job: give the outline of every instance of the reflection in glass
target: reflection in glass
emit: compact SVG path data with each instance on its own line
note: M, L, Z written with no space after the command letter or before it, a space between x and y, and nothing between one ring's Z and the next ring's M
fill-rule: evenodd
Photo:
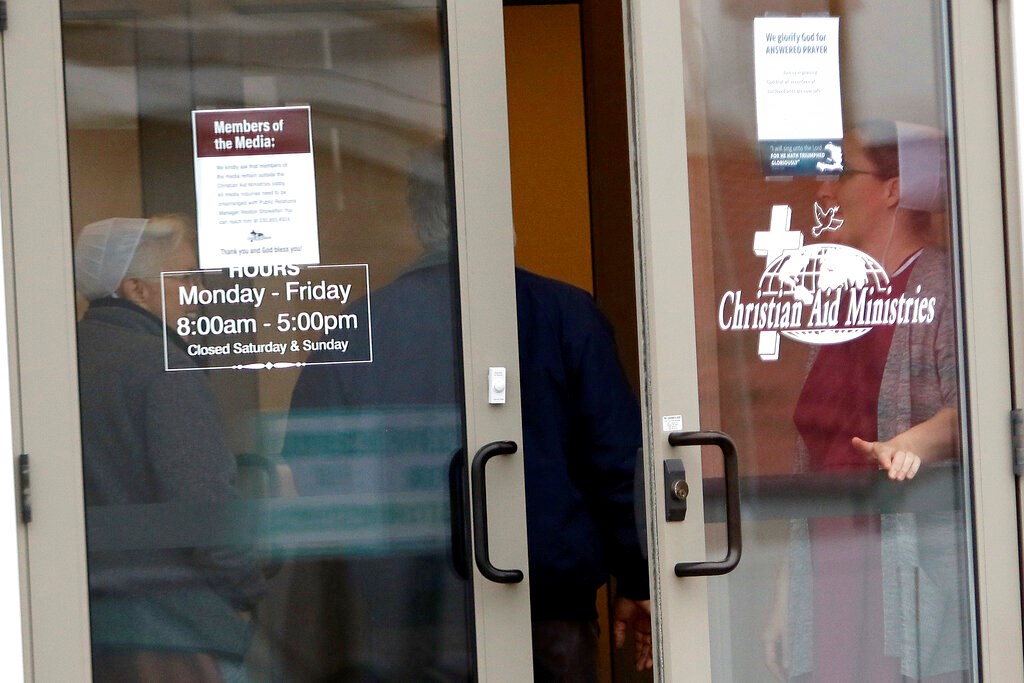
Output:
M961 453L958 312L953 249L958 229L949 188L947 142L951 137L943 5L919 0L903 4L784 2L772 7L772 16L795 18L826 13L839 18L839 62L845 135L842 148L843 172L826 179L812 176L765 177L759 154L753 83L755 56L750 52L757 9L739 2L682 1L686 56L687 122L694 270L707 276L695 279L702 423L718 425L737 440L743 481L745 559L726 580L710 583L714 680L879 681L974 681L975 636L971 623L970 549L965 474L971 454ZM717 491L716 467L705 463L706 490ZM708 518L723 519L711 494ZM710 543L725 534L712 525Z
M140 557L162 567L168 557L216 568L210 556L244 558L253 581L243 600L230 593L222 622L167 592L162 608L184 610L219 637L239 636L230 643L204 641L174 652L213 652L170 670L174 680L329 681L467 681L474 671L470 583L463 579L460 477L449 478L450 464L465 449L454 243L423 245L412 219L410 158L415 150L446 136L449 115L442 10L436 3L158 1L65 0L63 9L73 224L80 227L112 217L195 213L191 111L303 104L311 107L320 262L328 282L364 275L347 304L311 299L260 304L262 318L232 302L217 301L183 312L174 292L234 287L281 291L290 275L231 278L227 272L204 272L198 281L178 273L160 279L161 271L194 270L196 262L157 263L145 282L165 285L168 296L154 324L161 351L134 374L174 386L201 387L206 398L175 406L181 413L160 427L191 439L216 433L219 447L190 449L193 468L180 477L167 474L174 497L159 491L123 506L103 504L87 491L91 582L120 589ZM373 362L299 368L306 356L256 370L229 367L279 360L257 355L225 363L171 351L171 372L164 372L163 339L173 350L180 329L190 345L270 348L289 325L341 315L360 304L373 322ZM87 412L107 398L111 372L86 373L94 362L83 346L83 429L87 445L94 429L131 433L142 428L142 416L96 417ZM443 316L426 320L439 347L399 352L399 345L417 340L416 305L399 292L428 269L437 285L427 293ZM98 306L81 297L83 340L122 361L127 352L87 336L96 316L127 308L123 297ZM146 680L139 663L110 657L95 680ZM346 392L346 401L334 400L329 392L304 400L301 387L314 380ZM93 643L104 645L104 605L93 592ZM123 470L118 479L131 491L153 473ZM173 643L148 642L163 661L174 660ZM357 380L377 374L406 378L404 386ZM200 474L207 458L223 468L217 476ZM429 383L392 370L429 373ZM348 347L371 345L368 333ZM86 469L96 460L87 446ZM441 177L447 199L449 173ZM222 484L216 495L201 491Z
M373 363L329 364L361 350L329 348L311 354L293 393L283 454L292 470L299 495L313 500L329 495L348 504L330 513L340 523L330 531L343 534L344 561L322 558L318 563L326 601L357 605L363 624L346 639L363 662L359 665L381 680L456 680L467 677L464 601L469 573L464 547L457 549L454 566L447 550L453 532L461 542L463 530L450 526L449 472L464 466L461 373L449 211L445 202L422 202L425 186L436 186L444 196L445 165L422 163L423 149L412 153L408 195L423 254L391 283L372 292L369 305L373 320ZM325 340L345 340L343 331L325 335Z
M98 680L218 680L239 668L251 640L251 615L267 586L249 546L239 540L238 518L233 518L238 468L225 443L208 382L199 372L166 373L163 369L164 344L162 308L178 306L175 295L164 298L158 272L194 268L196 255L185 221L175 216L152 219L112 219L90 224L81 231L76 246L76 281L90 306L78 328L84 476L89 550L89 577L94 673ZM186 361L183 347L169 351Z
M920 469L959 458L957 363L948 253L934 246L930 238L932 213L945 210L945 137L937 130L887 121L866 122L848 135L844 145L847 162L867 171L821 183L817 198L823 205L840 207L836 214L844 223L829 237L872 259L889 273L885 287L870 300L853 289L838 310L840 321L854 320L876 324L854 340L816 348L793 416L799 433L796 470L803 472L840 473L883 471L892 480L911 486ZM788 561L783 567L775 608L766 636L770 644L789 651L788 671L818 681L923 679L940 673L960 681L968 665L967 601L957 594L965 562L956 531L963 523L962 514L942 512L820 517L794 524ZM781 674L780 661L768 659Z

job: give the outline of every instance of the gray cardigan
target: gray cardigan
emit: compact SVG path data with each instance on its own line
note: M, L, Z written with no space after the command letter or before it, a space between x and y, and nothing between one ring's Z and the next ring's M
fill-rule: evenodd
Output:
M212 393L203 371L170 372L164 371L164 325L160 320L133 304L116 298L93 302L78 327L84 482L87 511L90 596L95 607L102 598L146 599L154 595L189 595L189 599L222 604L226 615L252 608L266 586L249 544L234 541L237 504L235 460L224 443ZM168 331L168 353L175 355L172 367L194 367L174 333Z
M882 514L882 562L885 654L899 658L903 675L916 678L967 669L971 660L965 515L959 510L946 512ZM940 409L959 406L954 300L947 252L926 247L914 263L906 291L911 296L936 296L935 318L932 323L896 327L884 370L878 402L878 440L887 440L936 414ZM808 526L805 520L793 520L791 527L790 562L790 676L797 676L812 670L813 587ZM798 470L806 471L808 458L805 443L797 439Z

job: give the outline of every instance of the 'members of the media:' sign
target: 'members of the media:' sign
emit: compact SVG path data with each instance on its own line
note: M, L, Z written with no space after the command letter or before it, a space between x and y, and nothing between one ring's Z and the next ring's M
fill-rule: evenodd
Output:
M192 112L199 262L201 268L278 264L314 264L319 262L319 250L310 108L305 106L199 111Z
M754 58L756 90L757 131L763 172L766 176L825 175L838 173L842 168L842 139L843 135L839 70L839 19L835 17L763 17L754 19Z
M838 244L817 244L804 246L802 233L789 230L791 211L789 206L774 206L770 230L755 233L754 252L766 258L767 264L755 291L734 290L723 293L718 306L718 325L724 331L755 331L759 333L758 352L762 360L778 360L780 335L802 343L818 345L843 343L864 335L876 326L901 326L933 323L935 317L936 297L919 286L913 291L894 295L887 275L882 266L870 256L858 250Z

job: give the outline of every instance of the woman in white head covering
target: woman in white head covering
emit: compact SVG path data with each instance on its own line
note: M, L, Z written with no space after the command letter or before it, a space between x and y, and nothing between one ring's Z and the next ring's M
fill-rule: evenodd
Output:
M958 397L954 307L949 256L931 243L932 214L946 210L946 147L944 134L929 127L890 121L873 121L862 124L844 140L844 169L838 178L821 183L816 200L844 222L829 238L875 259L889 276L888 290L875 293L884 299L885 320L854 340L816 348L793 417L798 431L797 470L835 475L879 469L898 482L913 479L923 464L958 458ZM929 681L961 681L968 665L967 580L964 569L963 520L957 511L922 514L906 513L850 517L828 516L793 521L789 560L779 577L775 607L764 633L766 663L779 679L829 683Z
M236 463L223 438L211 389L174 330L174 320L191 312L179 303L178 286L161 286L161 272L195 269L196 257L184 218L169 216L151 219L115 218L87 225L77 239L75 261L77 289L91 303L77 329L85 496L88 513L89 580L94 672L97 680L222 682L238 674L252 631L246 616L264 590L264 582L248 547L222 545L232 531L228 508L235 497ZM169 529L190 530L193 536L171 543L162 535ZM137 539L126 546L123 537Z
M837 177L821 183L817 193L817 203L826 208L836 207L835 218L844 222L832 236L832 240L870 254L889 273L896 271L906 259L930 242L932 214L946 210L946 151L945 136L935 128L902 122L880 120L863 123L844 140L844 168Z
M162 318L171 328L179 317L193 314L192 308L181 304L175 287L162 287L160 272L186 271L195 270L197 261L195 249L188 237L190 230L189 222L183 217L174 214L147 219L131 218L112 218L90 224L83 228L76 243L75 254L76 289L90 302L110 298L118 298L132 303L153 315Z
M920 257L937 262L934 268L948 270L948 255L931 246L932 214L946 209L946 148L944 134L931 127L895 121L870 121L861 124L844 142L844 169L837 179L822 182L817 195L818 202L829 207L836 207L835 216L844 222L834 235L834 241L862 251L877 261L890 276L890 285L902 292ZM889 472L891 478L901 480L912 478L925 461L953 457L950 448L956 437L957 417L954 408L942 410L931 424L918 428L916 433L923 437L915 440L915 434L902 434L902 442L890 444L855 439L854 447ZM950 282L948 278L933 285L935 295L948 294Z

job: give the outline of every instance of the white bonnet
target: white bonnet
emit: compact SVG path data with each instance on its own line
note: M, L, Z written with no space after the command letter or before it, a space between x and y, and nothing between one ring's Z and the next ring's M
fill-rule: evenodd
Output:
M900 185L900 197L899 206L903 208L932 212L944 211L946 207L947 175L946 141L944 134L940 130L927 126L897 121L897 142L899 157Z
M884 177L899 176L900 186L899 208L930 212L940 212L946 210L947 189L947 146L944 132L931 126L884 119L863 121L858 125L856 131L868 154L875 161Z
M126 274L134 256L148 220L139 218L111 218L86 225L79 234L74 251L76 289L89 301L112 295Z

